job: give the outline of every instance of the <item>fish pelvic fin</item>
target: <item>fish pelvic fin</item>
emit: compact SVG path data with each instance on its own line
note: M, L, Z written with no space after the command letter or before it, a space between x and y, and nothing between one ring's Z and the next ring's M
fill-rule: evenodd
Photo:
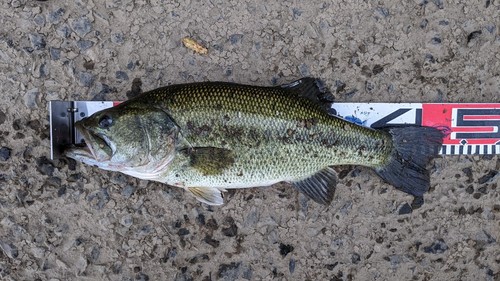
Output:
M385 165L374 169L380 177L401 191L411 194L417 197L421 197L430 188L430 178L427 166L432 159L436 157L441 147L444 135L443 131L432 127L408 126L403 127L390 127L383 128L391 134L394 148L391 155Z
M328 167L307 178L298 181L292 182L295 188L296 188L310 198L318 203L325 205L329 205L333 199L336 186L337 182L337 176L335 171L332 168Z
M223 199L223 195L221 191L221 190L211 187L188 187L190 188L186 188L197 200L203 203L210 205L221 205L224 203Z

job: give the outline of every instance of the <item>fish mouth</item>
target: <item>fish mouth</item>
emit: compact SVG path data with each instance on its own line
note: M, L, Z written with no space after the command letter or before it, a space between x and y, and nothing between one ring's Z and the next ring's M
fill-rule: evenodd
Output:
M87 157L92 158L98 161L105 161L111 158L115 151L115 147L107 136L102 134L97 133L87 129L79 124L75 124L75 128L80 132L83 138L83 145L73 150L73 153L78 155Z

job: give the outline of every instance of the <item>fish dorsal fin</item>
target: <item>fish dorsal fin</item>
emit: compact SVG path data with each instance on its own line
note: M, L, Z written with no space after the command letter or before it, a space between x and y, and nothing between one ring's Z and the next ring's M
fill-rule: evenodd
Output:
M212 147L196 147L191 149L188 153L190 158L190 166L200 172L204 175L216 175L221 173L227 168L233 165L234 161L234 155L232 151L228 149Z
M328 89L327 89L322 81L316 78L310 77L305 77L298 80L294 81L290 83L279 86L281 88L286 89L290 92L299 96L307 99L317 104L326 109L331 107L331 105L334 101L334 97Z
M299 181L293 182L293 184L299 191L303 193L310 198L317 202L321 204L328 205L333 199L334 194L337 182L337 178L336 173L332 168L328 167L309 177Z
M224 203L223 198L222 192L219 189L211 187L191 187L186 189L198 200L209 205L221 205Z

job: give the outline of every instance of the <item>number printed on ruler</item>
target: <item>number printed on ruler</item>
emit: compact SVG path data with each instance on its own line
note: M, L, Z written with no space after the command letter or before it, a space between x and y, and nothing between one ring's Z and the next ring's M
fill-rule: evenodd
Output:
M497 104L423 104L422 109L422 125L440 127L448 127L450 131L443 141L443 154L498 154L500 147L500 106Z

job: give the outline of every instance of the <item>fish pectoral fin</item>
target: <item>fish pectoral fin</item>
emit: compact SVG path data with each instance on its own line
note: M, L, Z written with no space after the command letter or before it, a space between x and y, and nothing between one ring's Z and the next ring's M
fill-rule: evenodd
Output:
M197 147L192 149L189 153L190 157L190 166L200 172L205 176L210 175L215 175L220 174L227 168L234 164L234 156L232 151L228 149L212 147Z
M335 171L332 168L328 167L309 177L292 183L299 191L303 193L310 198L317 202L321 204L328 205L333 199L334 194L337 182L337 176Z
M216 188L208 187L191 187L186 189L198 200L209 205L221 205L224 203L223 198L222 191Z

